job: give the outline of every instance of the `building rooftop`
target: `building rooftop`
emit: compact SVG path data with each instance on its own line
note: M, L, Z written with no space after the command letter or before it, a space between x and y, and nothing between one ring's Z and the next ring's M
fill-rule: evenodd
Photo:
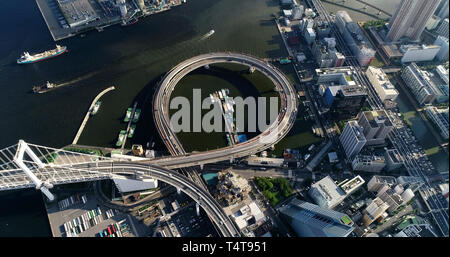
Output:
M340 186L348 196L350 194L353 192L365 183L364 179L360 176L359 175L357 176L345 183Z
M294 198L287 204L279 208L279 211L290 219L290 223L294 230L297 232L298 236L336 237L346 237L354 230L353 221L345 214L331 210L322 208L317 205L302 201ZM304 234L307 230L308 235Z
M342 188L338 187L334 181L332 180L330 176L326 176L326 177L315 183L315 184L311 185L311 189L315 189L320 195L327 203L328 206L333 206L339 203L345 198L346 194L346 193Z

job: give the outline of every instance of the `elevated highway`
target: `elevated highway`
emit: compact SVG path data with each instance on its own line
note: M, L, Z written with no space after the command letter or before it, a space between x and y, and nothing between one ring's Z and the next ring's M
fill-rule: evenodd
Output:
M235 53L211 53L194 57L183 62L171 69L163 78L159 84L153 100L153 111L155 123L161 137L173 156L158 158L148 162L152 164L172 169L177 168L182 168L238 158L250 155L264 150L278 143L289 131L293 125L297 112L297 96L294 88L289 81L281 71L272 65L257 58L247 55ZM196 153L186 153L175 132L170 128L169 105L172 91L181 79L192 71L201 67L216 63L233 63L245 65L256 69L268 77L278 89L282 102L282 108L276 120L264 131L259 135L245 142L215 150Z

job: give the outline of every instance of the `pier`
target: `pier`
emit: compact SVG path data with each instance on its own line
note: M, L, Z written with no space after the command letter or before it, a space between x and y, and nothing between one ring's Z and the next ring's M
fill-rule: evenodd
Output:
M108 88L99 93L94 99L91 104L80 127L72 143L74 145L76 145L79 139L90 116L91 111L96 102L106 93L110 91L116 89L114 88L116 87L112 86Z

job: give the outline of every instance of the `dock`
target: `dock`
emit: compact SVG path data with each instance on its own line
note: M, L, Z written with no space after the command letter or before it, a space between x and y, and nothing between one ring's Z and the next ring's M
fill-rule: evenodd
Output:
M123 153L124 148L126 143L126 139L127 140L131 125L133 122L133 118L134 120L135 113L137 106L137 104L139 103L135 102L133 108L131 116L127 126L125 137L125 138L121 147L121 152Z
M116 87L112 86L108 88L99 93L94 99L91 104L80 127L72 143L74 145L76 145L79 139L90 116L91 109L92 109L97 101L106 93L115 89L115 88Z

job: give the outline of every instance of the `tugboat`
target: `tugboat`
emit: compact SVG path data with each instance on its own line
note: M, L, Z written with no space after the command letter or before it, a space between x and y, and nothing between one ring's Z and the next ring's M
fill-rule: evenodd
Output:
M46 92L51 89L56 87L56 84L50 83L48 80L45 85L41 86L34 86L32 89L34 93L42 93Z

